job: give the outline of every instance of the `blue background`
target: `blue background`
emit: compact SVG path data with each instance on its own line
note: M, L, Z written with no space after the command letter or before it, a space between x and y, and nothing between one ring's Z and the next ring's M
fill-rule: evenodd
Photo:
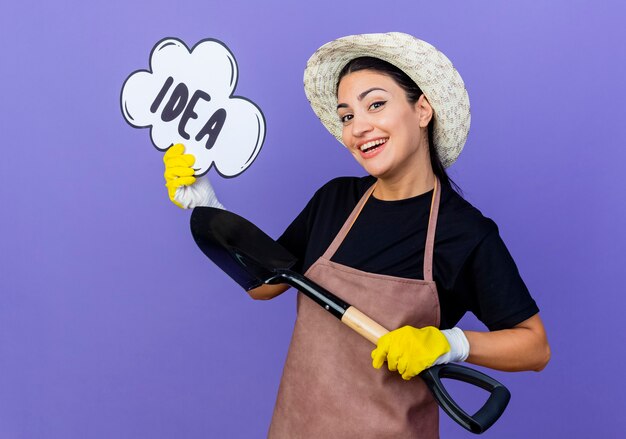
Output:
M321 184L339 175L362 175L362 170L316 119L303 93L302 74L307 58L324 42L353 33L405 31L432 43L451 59L467 83L472 109L472 126L465 150L450 171L470 202L494 219L542 313L554 355L542 373L489 373L508 385L514 397L502 419L483 436L492 438L565 437L621 437L626 427L623 365L623 277L626 213L624 168L626 75L625 8L621 1L479 1L344 1L286 2L273 1L87 2L11 2L2 6L0 33L2 39L0 129L3 141L0 183L0 438L148 438L265 437L295 316L295 296L293 290L270 302L254 302L196 249L188 230L189 213L170 204L163 184L161 155L150 143L147 130L132 129L123 119L118 103L122 83L133 70L148 68L150 49L165 36L179 37L191 46L207 36L223 41L234 53L240 70L236 94L250 98L262 108L268 124L265 144L253 166L238 178L226 180L209 173L222 202L277 238ZM472 437L442 415L442 438ZM470 316L460 324L464 329L482 327ZM469 391L460 388L460 396L472 399Z

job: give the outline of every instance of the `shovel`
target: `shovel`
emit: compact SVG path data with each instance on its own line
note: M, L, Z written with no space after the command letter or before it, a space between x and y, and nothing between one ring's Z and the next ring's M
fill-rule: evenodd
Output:
M290 269L298 260L283 247L249 221L229 211L208 207L196 207L191 216L191 231L196 243L203 253L235 281L247 291L265 284L287 284L297 289L372 343L377 345L377 340L389 331L352 306L304 276ZM510 393L506 387L489 376L470 368L454 364L432 366L419 374L444 412L460 425L473 433L482 433L495 423L504 411L510 399ZM484 405L472 416L465 412L451 397L441 382L442 377L464 382L482 388L490 394Z

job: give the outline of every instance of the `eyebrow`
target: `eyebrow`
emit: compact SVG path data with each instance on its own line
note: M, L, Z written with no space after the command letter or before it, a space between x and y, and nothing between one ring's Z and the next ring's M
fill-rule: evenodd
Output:
M380 91L388 92L384 89L379 87L373 87L359 94L357 98L360 101L368 94L373 91L378 90L382 90ZM349 106L348 105L344 103L337 105L337 110L341 108L345 108Z

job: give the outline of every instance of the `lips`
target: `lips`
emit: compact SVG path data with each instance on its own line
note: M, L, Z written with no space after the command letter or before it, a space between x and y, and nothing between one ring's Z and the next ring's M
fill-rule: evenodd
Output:
M373 157L377 155L384 150L388 138L380 138L365 142L357 146L360 156L364 159L368 159Z
M387 138L379 138L381 139L377 139L366 142L358 146L359 150L366 153L372 150L385 143L389 139Z

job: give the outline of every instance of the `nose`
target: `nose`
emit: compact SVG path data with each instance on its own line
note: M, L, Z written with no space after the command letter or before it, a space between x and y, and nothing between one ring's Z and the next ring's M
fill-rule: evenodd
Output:
M352 134L355 137L360 137L369 132L373 130L373 126L367 117L361 116L360 117L354 116L351 124Z

